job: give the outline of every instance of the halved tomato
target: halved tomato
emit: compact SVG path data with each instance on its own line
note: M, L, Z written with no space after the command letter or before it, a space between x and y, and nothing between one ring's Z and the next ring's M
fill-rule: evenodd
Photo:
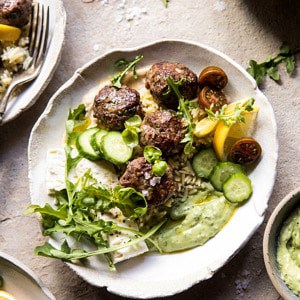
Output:
M221 68L213 66L209 66L202 70L202 71L199 76L199 84L201 88L207 86L214 89L218 90L222 90L227 84L228 82L228 78L226 74Z
M250 164L258 160L261 155L262 151L260 144L254 139L249 137L248 137L237 140L234 144L233 144L229 152L228 159L230 161L239 164Z
M199 103L201 107L209 109L211 106L212 104L213 106L213 112L216 112L220 110L224 104L227 104L227 100L223 92L217 90L213 90L207 86L200 91L199 96Z

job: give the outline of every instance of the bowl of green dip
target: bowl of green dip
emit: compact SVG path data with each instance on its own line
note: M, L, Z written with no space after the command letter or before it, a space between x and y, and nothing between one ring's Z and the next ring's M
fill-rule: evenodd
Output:
M263 244L264 261L269 276L275 288L282 297L289 300L300 299L300 188L297 188L287 195L277 206L274 210L269 219L265 230Z

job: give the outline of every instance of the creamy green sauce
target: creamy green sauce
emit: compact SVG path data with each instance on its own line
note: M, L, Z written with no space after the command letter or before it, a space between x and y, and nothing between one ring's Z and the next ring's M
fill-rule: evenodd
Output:
M216 192L211 195L206 192L199 192L196 196L188 197L186 201L182 202L179 198L171 210L171 216L173 220L168 222L156 235L154 239L163 252L173 252L187 249L202 245L218 233L229 220L233 213L236 206L227 201L223 195L223 194Z
M277 259L282 278L293 292L300 297L300 208L299 206L284 223L279 236L278 242L277 255Z

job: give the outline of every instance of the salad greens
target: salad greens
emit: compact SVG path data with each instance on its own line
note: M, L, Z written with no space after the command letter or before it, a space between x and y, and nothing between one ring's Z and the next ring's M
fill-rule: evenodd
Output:
M133 72L133 76L136 80L138 77L138 75L136 71L136 65L142 58L143 60L143 55L138 55L134 60L130 61L129 61L125 59L121 59L117 60L114 64L115 67L119 69L122 69L119 73L114 76L112 80L112 86L116 87L117 88L121 88L122 84L121 81L122 79L128 71L132 71Z
M80 259L94 255L108 253L128 246L146 239L150 241L149 237L157 231L163 223L162 222L152 228L148 232L144 234L130 228L121 226L111 221L105 221L98 215L101 213L107 213L112 208L116 207L120 209L125 217L131 220L135 219L145 214L147 210L147 203L143 195L130 187L115 186L112 188L108 188L100 184L92 177L90 169L74 183L69 179L71 170L75 167L82 158L79 154L74 153L73 146L77 138L83 129L87 122L85 115L85 108L83 103L73 110L70 110L66 124L66 144L65 148L66 158L65 179L66 189L56 192L55 196L56 200L56 208L46 203L44 207L37 205L30 205L25 212L26 214L35 213L40 213L42 217L43 234L49 236L55 233L60 233L64 234L63 242L59 251L48 243L35 249L36 254L68 260ZM133 233L133 237L129 242L117 247L109 247L107 238L107 234L115 233L117 231L125 231ZM71 236L79 241L84 240L91 241L97 249L89 252L81 249L71 249L68 244L67 240L67 236ZM107 255L108 264L112 265L111 261Z
M230 113L226 113L227 104L223 105L220 111L217 111L215 114L213 111L213 106L209 109L205 109L206 113L207 113L209 118L213 120L221 120L228 126L230 126L235 123L245 122L245 119L242 113L245 111L252 111L255 100L256 99L252 98L247 101L246 105L242 106L238 103L237 103L235 107L234 112Z
M159 148L152 146L145 146L144 151L144 157L148 163L149 163L153 164L152 169L153 174L158 177L161 177L166 173L167 169L167 165L166 161L162 160L162 152Z
M287 72L290 76L292 74L295 68L295 54L300 52L300 47L291 48L290 46L285 43L284 42L280 48L279 54L273 57L269 55L264 62L259 64L254 60L249 60L249 66L247 69L248 73L256 80L257 84L261 84L266 76L268 76L275 81L279 81L280 77L278 69L278 64L282 62L285 63Z
M140 131L140 127L142 123L142 120L140 116L138 115L136 115L132 117L125 121L125 128L122 133L122 136L125 143L132 148L139 145L139 138L138 134Z
M190 105L188 100L184 99L184 98L180 92L178 87L183 84L183 80L175 81L170 77L168 77L167 80L168 86L169 88L167 92L173 91L176 95L178 99L179 103L178 109L179 113L180 114L184 117L185 121L187 124L187 130L184 139L180 142L185 143L187 143L184 148L184 153L186 154L190 154L194 152L195 148L193 145L193 133L195 128L195 124L192 122L192 118L190 114L189 109Z

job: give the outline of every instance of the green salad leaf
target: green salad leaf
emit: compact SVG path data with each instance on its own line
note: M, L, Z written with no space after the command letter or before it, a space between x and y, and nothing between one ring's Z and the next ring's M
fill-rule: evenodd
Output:
M209 109L205 109L206 113L207 113L209 118L213 120L218 120L218 121L222 120L227 126L231 126L232 124L241 122L245 122L245 119L242 113L245 111L252 111L255 100L254 98L250 98L244 106L241 106L238 102L235 106L235 108L233 112L229 114L225 113L226 107L227 109L227 104L223 105L220 111L217 111L215 114L213 111L213 106Z
M114 76L111 82L112 82L112 86L116 87L117 88L121 88L122 84L121 81L122 79L128 71L132 71L133 73L134 78L137 79L138 77L138 75L136 71L136 65L142 58L143 60L143 55L138 55L134 60L130 61L129 61L125 59L120 59L114 63L114 66L119 69L122 69L119 73Z
M148 163L153 164L152 169L153 174L158 177L161 177L166 173L167 169L167 163L162 158L162 152L159 148L152 146L145 146L144 151L144 157Z
M125 128L122 133L122 136L125 143L129 146L133 148L139 145L139 137L140 127L142 123L142 120L140 116L138 115L136 115L132 117L125 121Z
M170 77L168 77L167 80L168 85L170 89L171 90L175 93L177 97L179 102L179 106L178 108L179 112L183 117L184 118L186 123L187 123L187 130L184 138L181 142L186 144L184 148L184 153L186 154L190 154L194 152L195 151L195 147L193 145L193 133L195 129L195 125L192 121L192 119L191 115L189 111L190 104L188 100L184 99L183 95L180 92L178 87L182 84L182 80L176 82Z
M285 63L287 72L290 76L295 69L295 54L300 52L300 47L296 47L294 48L290 47L287 43L283 43L278 54L273 57L272 56L268 56L263 63L258 63L254 60L249 60L249 66L247 69L248 73L256 80L257 84L261 84L266 76L268 76L275 81L279 81L280 75L278 69L278 63Z
M66 157L65 178L66 188L55 193L55 207L47 203L42 207L38 205L30 205L24 213L26 214L40 213L42 217L43 235L50 236L55 233L59 233L64 235L63 242L60 250L56 249L48 243L36 248L35 253L41 255L69 260L79 259L100 254L105 254L110 268L114 269L109 253L114 251L141 241L147 239L151 242L149 238L162 224L152 228L149 232L141 233L131 228L121 226L112 221L107 221L102 218L102 214L109 213L110 209L115 208L119 208L125 217L132 220L140 217L147 212L147 202L142 194L130 187L116 186L112 188L107 187L98 183L96 179L91 175L91 169L87 170L75 183L69 179L71 172L82 158L78 153L74 153L73 149L77 138L84 129L87 121L84 106L80 105L75 109L70 111L66 125L66 144L65 149ZM136 237L123 245L118 247L108 247L107 235L115 233L116 232L131 232ZM97 250L89 252L83 250L70 248L66 239L68 235L79 241L88 240L94 244ZM127 122L127 126L132 128L136 127L138 128L141 122L136 116Z
M135 232L137 236L130 241L125 244L109 247L98 248L97 250L91 251L86 251L82 249L71 249L68 244L66 240L62 243L60 250L55 248L55 247L48 243L46 243L42 246L36 247L35 252L36 255L40 255L48 257L57 258L67 261L71 261L78 260L97 255L101 254L105 254L113 252L135 244L150 238L166 221L162 221L155 226L150 229L145 235L139 232Z

